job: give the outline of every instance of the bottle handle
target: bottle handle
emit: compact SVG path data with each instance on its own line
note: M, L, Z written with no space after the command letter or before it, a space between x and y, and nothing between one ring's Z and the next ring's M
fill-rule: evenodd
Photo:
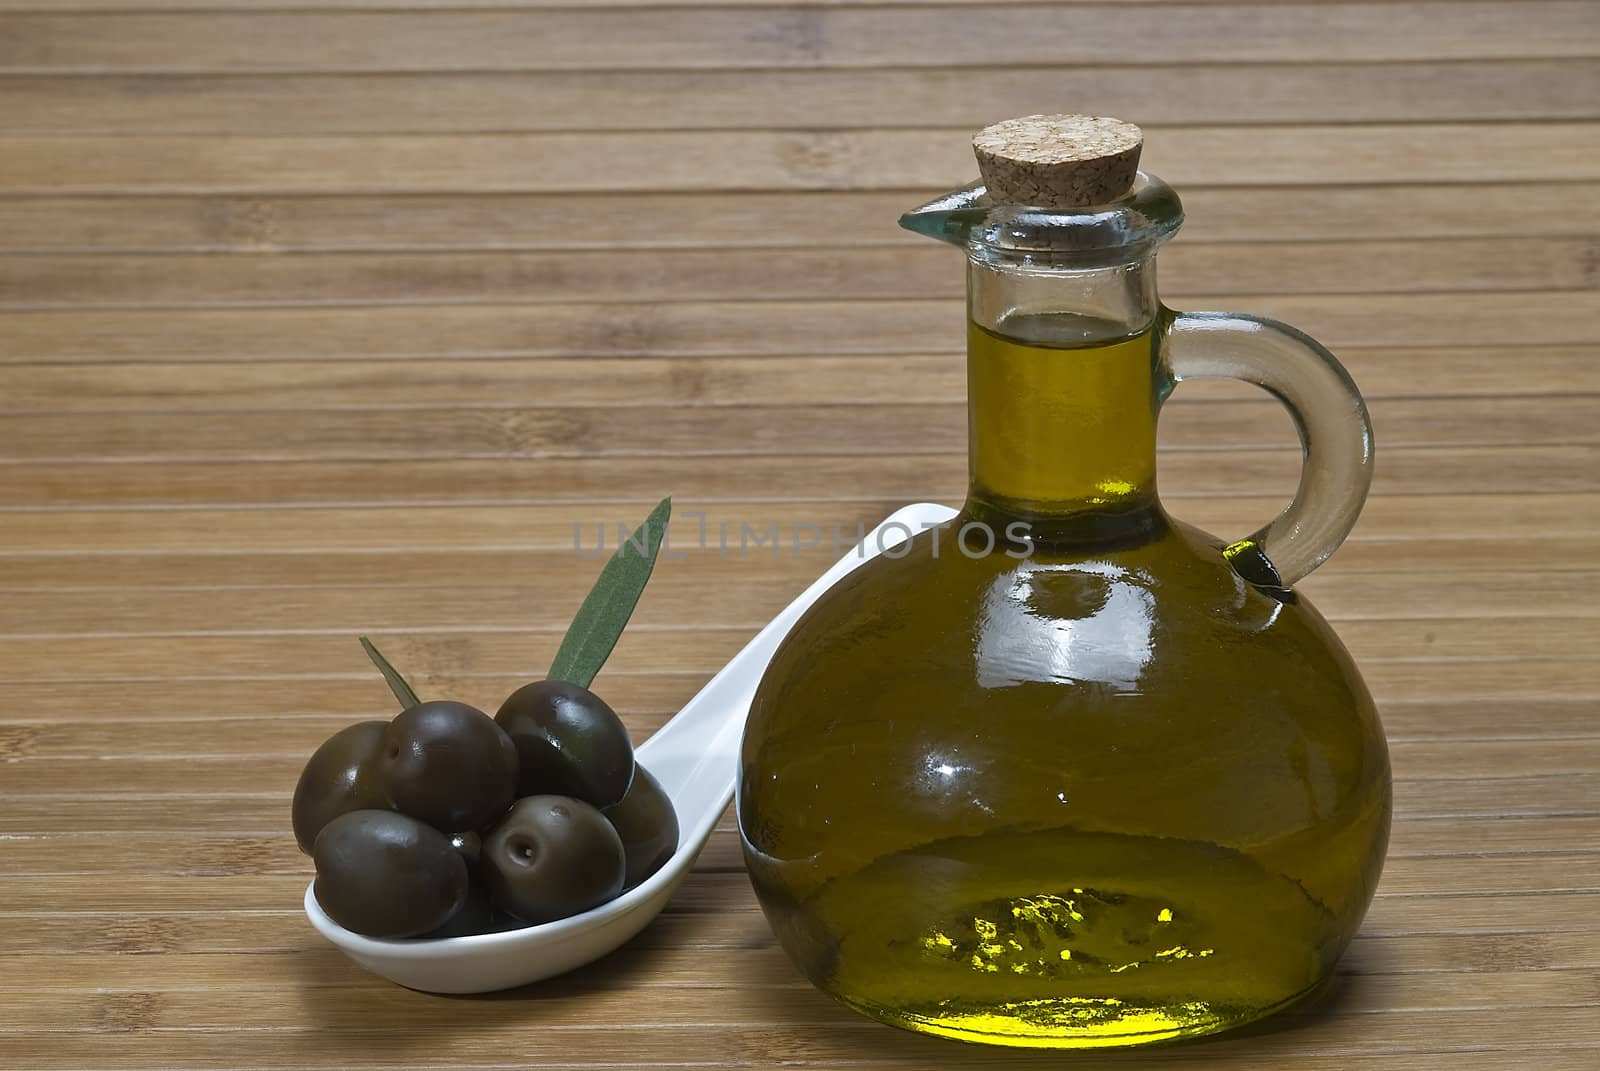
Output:
M1273 320L1241 314L1188 312L1171 314L1163 337L1163 356L1175 382L1193 378L1235 378L1263 388L1283 402L1296 424L1305 457L1296 496L1272 522L1224 550L1225 556L1245 579L1267 586L1289 587L1311 572L1338 548L1355 524L1370 487L1373 470L1373 436L1363 398L1345 369L1325 347L1295 328Z

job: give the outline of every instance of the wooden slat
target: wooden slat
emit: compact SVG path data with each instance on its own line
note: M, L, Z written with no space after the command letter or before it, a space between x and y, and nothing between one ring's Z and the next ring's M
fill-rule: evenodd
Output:
M950 73L916 69L797 71L626 71L367 75L0 77L0 97L8 101L0 133L232 133L243 129L265 134L477 132L588 129L815 127L820 113L832 127L922 126L935 114L942 124L981 127L997 115L1024 114L1033 106L1043 81L1060 100L1093 98L1107 114L1135 115L1145 124L1530 119L1600 117L1600 62L1583 58L1481 63L1243 65L1041 67L1015 66ZM693 113L660 104L692 99Z
M19 1008L29 1026L49 1025L67 1031L92 1029L82 1024L108 1022L149 1029L221 1028L231 1001L240 1002L250 1029L294 1029L295 1022L277 1019L284 1012L259 987L246 984L222 987L214 994L171 989L121 990L79 997L53 992L55 1000L19 998ZM1578 1006L1585 988L1593 984L1593 971L1576 972L1565 978L1547 973L1506 971L1490 975L1442 975L1436 972L1369 977L1338 998L1343 1012L1377 1011L1386 1005L1420 1009L1458 1007ZM692 1018L707 1006L705 995L694 990L713 985L724 1012L747 1015L770 1013L772 995L742 992L736 987L692 983L698 973L687 964L673 974L682 979L682 991L660 988L647 996L636 991L561 993L552 989L540 1003L552 1026L582 1025L581 1009L591 1006L617 1014L626 1002L648 999L677 1018ZM324 985L317 995L328 1010L328 1025L352 1028L379 1011L382 996L368 987ZM438 1029L448 1026L453 1003L410 993L400 1000L417 1022ZM822 997L795 990L798 1016L835 1019ZM753 988L789 988L778 971L756 970ZM145 998L142 1002L127 999L134 992ZM494 1012L514 1014L502 1005ZM744 967L757 956L743 956Z
M1362 668L1364 679L1380 705L1394 701L1413 701L1426 698L1463 701L1595 699L1600 693L1600 664L1553 657L1512 661L1413 661L1379 662ZM178 685L203 691L188 702L204 705L216 702L204 693L225 690L228 684L253 685L285 693L301 711L328 709L346 687L367 698L356 703L339 703L339 709L391 711L370 682L323 677L226 678L201 674L177 678L107 678L118 686L111 691L138 692L138 685L167 682L167 692L176 694ZM546 667L531 660L517 672L503 675L412 672L409 677L432 694L449 695L493 705L519 685L542 674ZM636 687L652 696L650 705L659 709L677 709L705 683L702 677L682 674L646 675L614 671L603 688L610 695ZM43 691L58 691L74 682L60 678L34 679ZM773 613L795 592L791 587L787 596L773 600ZM676 704L661 697L679 695ZM258 700L262 704L275 704L279 700ZM8 692L22 687L8 684ZM181 706L176 696L168 701Z
M18 711L0 719L0 759L85 759L105 754L174 758L218 753L217 737L197 730L208 724L225 737L229 751L244 755L268 754L306 756L324 738L356 719L357 711L341 714L315 713L276 717L227 714L214 710L199 716L130 717L88 707L45 722L36 711ZM1445 704L1423 701L1384 704L1382 718L1389 739L1395 742L1468 740L1570 738L1596 735L1591 704L1580 701L1531 701L1518 704L1494 703ZM644 739L669 717L672 711L625 708L620 712L638 741ZM1578 787L1547 784L1537 786L1546 793L1593 791L1600 787L1580 778ZM1561 807L1571 809L1585 803L1600 810L1600 798L1586 799L1562 796ZM1537 801L1516 799L1508 792L1504 805L1534 805Z
M869 1057L888 1066L962 1069L993 1067L994 1055L950 1050L949 1043L925 1037L902 1038L831 1005L826 1028L783 1021L788 994L772 994L767 1021L724 1026L691 1026L646 1022L651 1029L609 1030L592 1026L530 1030L528 1017L493 1013L494 1002L473 1003L463 1018L479 1028L427 1034L427 1046L404 1041L404 1066L415 1068L494 1065L513 1047L523 1062L629 1065L649 1061L662 1051L697 1054L690 1067L809 1061L828 1066ZM1478 1068L1504 1068L1504 1050L1527 1047L1504 1037L1496 1017L1469 1009L1454 1011L1408 1011L1309 1018L1299 1030L1212 1044L1211 1052L1245 1071L1277 1071L1291 1052L1298 1067L1351 1069L1352 1055L1385 1056L1400 1052L1478 1052ZM156 1071L225 1066L254 1035L227 1031L175 1035L134 1030L116 1039L118 1067ZM363 1070L398 1066L383 1047L388 1030L307 1032L304 1053L287 1038L262 1050L255 1063L262 1068L300 1067L321 1055L320 1064ZM1538 1035L1538 1065L1556 1071L1581 1071L1592 1066L1592 1007L1532 1009L1518 1015L1518 1022ZM105 1050L105 1040L89 1035L46 1032L7 1034L8 1049L31 1067L59 1071L87 1066ZM1044 1069L1060 1066L1058 1054L1008 1055L1007 1066ZM1167 1058L1145 1056L1118 1061L1130 1071L1151 1071L1172 1066ZM1452 1056L1450 1068L1474 1066ZM174 1046L181 1046L181 1063L174 1064ZM1481 1057L1489 1049L1501 1063Z
M1471 3L1370 3L1331 5L1141 5L1117 9L1073 4L1053 14L1035 7L892 7L779 10L554 10L533 12L252 13L248 14L0 15L0 70L53 72L515 69L924 66L1099 62L1136 42L1144 63L1333 60L1475 59L1595 55L1594 6L1577 0L1513 3L1481 1Z
M5 138L0 158L0 193L69 192L540 192L574 190L658 190L887 189L964 182L974 168L962 136L949 130L662 132L364 136L358 154L339 136L260 137L256 136L153 135L130 140L108 135L16 136ZM1256 185L1383 182L1405 170L1415 182L1600 179L1600 159L1591 151L1600 123L1562 123L1203 127L1150 129L1151 150L1141 159L1148 168L1173 183Z
M120 1023L140 1029L181 1030L295 1031L304 1029L300 1009L271 999L269 989L245 988L211 993L169 991L154 999L132 1000L129 994L61 994L19 995L15 1005L19 1028L56 1029L70 1033L86 1033ZM1583 996L1600 981L1600 972L1577 972L1569 978L1552 972L1508 972L1490 976L1421 974L1374 979L1355 988L1339 1005L1342 1012L1357 1013L1402 1008L1415 1010L1587 1006ZM636 1008L638 1000L648 999L655 1013L673 1021L737 1023L770 1015L774 1003L764 987L720 987L713 1000L687 986L643 994L631 990L565 993L554 991L539 1003L541 1026L557 1028L591 1025L596 1016L618 1017ZM416 1029L447 1030L457 1022L452 1003L414 994L397 1001L365 988L343 988L318 993L323 1028L351 1030L369 1024L374 1016L400 1009ZM841 1013L820 994L794 989L792 1015L796 1022L832 1023ZM511 1020L522 1014L502 1001L486 1018Z
M1600 894L1590 891L1563 891L1520 895L1463 893L1440 900L1425 897L1376 895L1363 926L1367 935L1594 932L1594 913ZM312 872L306 867L298 873L194 874L129 873L122 883L119 913L268 912L298 909ZM94 914L104 909L104 877L95 873L35 874L0 874L0 902L8 920L39 913L58 915ZM706 870L692 873L667 907L670 914L720 914L757 909L745 873ZM1594 829L1597 822L1576 819L1506 820L1506 824L1523 826L1531 834L1542 825L1555 837L1561 828ZM737 852L737 838L724 832L715 841ZM1432 843L1451 843L1437 834ZM723 850L713 845L707 854Z
M706 442L704 413L680 406L604 408L413 409L377 412L221 412L213 414L52 414L0 416L0 432L18 445L0 464L66 461L401 460L480 458L777 455L795 458L823 455L947 453L963 448L964 407L960 404L724 407L716 414L724 443ZM1390 450L1463 446L1556 446L1600 442L1599 393L1558 398L1375 400L1368 407ZM1279 449L1297 442L1287 414L1274 400L1191 402L1182 391L1162 412L1162 451ZM419 434L419 429L449 429L445 434ZM630 433L620 438L614 430L625 425Z
M636 359L629 361L626 376L605 375L585 358L549 358L537 361L455 359L447 364L417 361L389 362L379 375L359 362L258 360L247 363L0 364L0 413L200 412L290 410L303 413L441 407L511 409L552 398L563 398L567 407L673 405L678 407L771 404L964 402L967 387L963 355L951 354L796 358L784 361L732 357ZM1594 348L1581 346L1516 347L1510 360L1506 348L1344 349L1339 356L1370 403L1393 397L1548 397L1585 383L1595 364ZM1187 383L1177 399L1237 397L1212 381Z
M17 589L9 593L6 635L21 642L48 642L77 635L97 639L235 637L238 643L294 645L296 636L321 637L364 630L390 637L422 658L433 654L431 636L455 651L452 661L485 655L494 665L557 642L566 621L543 619L528 608L577 602L589 580L585 574L556 577L573 556L524 556L523 576L494 586L482 583L455 586L323 585L145 587L52 589ZM1482 647L1489 654L1497 637L1473 635L1479 619L1517 620L1525 635L1500 639L1509 657L1531 656L1563 632L1576 643L1595 616L1600 571L1481 573L1470 592L1422 591L1403 604L1384 603L1381 596L1396 587L1393 575L1332 570L1303 582L1303 592L1349 635L1380 646L1389 633L1405 634L1420 656L1442 657ZM628 651L637 658L675 660L687 671L714 670L728 654L720 645L742 640L778 608L764 605L770 599L784 600L835 555L827 547L792 555L720 553L714 546L668 563L672 571L654 590L662 593L641 605ZM717 644L705 663L683 662L673 644ZM718 576L738 581L743 594L715 592L699 596ZM284 658L307 672L330 672L338 658L299 662ZM1563 600L1564 618L1530 605L1535 599ZM97 627L74 629L63 626L91 619ZM686 622L680 614L691 605L700 613Z
M286 785L265 791L139 793L119 790L6 794L0 813L0 830L9 838L106 835L105 816L111 808L120 816L117 831L124 835L166 836L177 842L193 837L226 837L276 843L289 837ZM1594 817L1597 774L1591 773L1395 781L1395 813L1425 834L1437 836L1424 827L1431 821L1465 819L1455 823L1457 843L1469 842L1463 859L1484 859L1486 850L1512 860L1533 850L1516 839L1526 830L1507 820ZM731 835L731 816L724 815L716 851L729 860L738 848ZM1576 854L1575 867L1590 866L1592 846L1559 843L1557 854ZM292 719L309 723L300 740L306 753L324 736L321 730L310 731L309 719ZM1494 839L1477 847L1474 839L1489 833ZM1461 889L1478 888L1469 881Z
M177 835L136 831L8 835L9 874L20 878L104 874L191 876L199 880L226 875L292 876L304 882L314 874L309 860L279 828L284 820L280 806L271 836L234 833ZM1427 835L1429 848L1454 842L1440 839L1433 824L1407 824L1401 825L1399 851L1386 863L1379 898L1456 898L1466 891L1473 895L1574 893L1600 891L1599 855L1582 853L1494 855L1406 855L1405 847ZM722 830L714 860L702 860L702 871L712 873L711 862L723 863L736 845L729 830ZM1468 833L1485 823L1453 822ZM41 915L57 913L47 907Z
M168 585L206 588L353 585L403 587L436 587L442 584L474 584L484 576L515 575L529 567L527 552L519 550L488 550L471 552L393 551L371 554L351 553L287 554L209 553L197 557L147 554L34 557L25 567L0 568L0 576L14 591L70 589L143 589L168 580ZM1588 538L1549 538L1541 535L1521 541L1514 555L1497 539L1457 539L1441 544L1412 539L1347 542L1340 551L1341 572L1347 576L1387 574L1390 579L1373 579L1373 583L1392 583L1392 574L1454 573L1462 570L1526 574L1548 571L1552 566L1588 570L1600 569L1600 553ZM1222 532L1245 531L1272 512L1271 503L1257 501L1251 515L1231 524L1212 526ZM1481 605L1498 604L1501 615L1515 615L1514 597L1496 597ZM856 530L852 521L840 521L847 543ZM823 539L832 543L831 519L822 526ZM384 585L398 575L406 582ZM592 533L584 545L593 549Z
M844 292L859 300L960 297L965 283L948 250L926 242L918 247L805 251L737 250L640 252L622 259L610 252L434 254L322 254L0 257L0 308L166 306L177 307L440 303L567 302L598 294L620 302L801 299L823 300ZM1586 289L1600 281L1600 238L1578 237L1512 244L1499 239L1415 241L1202 244L1179 241L1164 252L1160 262L1164 292L1178 299L1221 292L1326 294Z
M197 665L210 677L336 676L358 666L345 644L334 642L378 618L363 604L343 611L333 608L337 591L314 598L271 598L255 591L240 599L230 592L209 592L176 599L147 596L148 608L107 621L100 635L10 633L0 649L0 680L54 679L61 665L79 666L78 679L142 677L151 675L190 676ZM1585 651L1600 646L1600 615L1591 605L1588 616L1523 618L1510 636L1484 626L1481 618L1356 620L1339 622L1341 638L1362 664L1464 660L1518 661L1537 657L1565 642ZM508 674L547 664L560 642L560 630L478 632L482 620L465 625L448 613L436 613L434 599L412 599L411 616L426 612L430 621L422 636L367 626L383 636L392 658L402 651L428 656L438 644L449 657L409 663L449 669L470 665L475 673ZM746 628L637 632L620 651L634 672L713 674L749 640ZM188 627L150 635L118 630L115 625L146 621L159 614L159 628L182 622ZM311 614L329 623L326 631L295 629ZM27 596L17 596L19 618L30 622ZM536 603L514 588L521 600L519 618ZM55 596L75 608L92 600ZM64 615L53 614L38 623L46 627ZM186 615L183 610L198 604L206 608ZM231 631L246 620L246 631ZM247 607L266 604L254 614Z
M156 678L97 680L57 679L7 683L6 690L17 708L35 716L51 715L111 721L138 720L155 708L165 716L204 719L215 715L264 716L337 715L354 719L393 716L392 699L377 678L354 671L338 677L275 677L268 682L255 679L229 682L191 675L177 682ZM1537 705L1550 701L1594 704L1600 691L1592 665L1550 658L1515 662L1381 663L1361 668L1382 710L1394 704L1428 701L1442 704L1489 703ZM705 684L703 675L625 673L613 666L597 686L617 709L660 712L677 710ZM454 696L491 706L545 668L530 661L525 671L501 675L475 675L432 671L423 666L408 666L409 676L432 694ZM773 613L795 592L793 587L769 594Z
M296 510L118 509L0 511L1 587L260 586L274 583L409 586L480 586L489 578L517 575L512 565L537 551L593 550L597 525L606 529L606 546L615 547L618 526L633 527L653 501L607 497L566 504L383 508L310 507ZM1450 557L1460 545L1499 546L1503 552L1544 539L1580 539L1600 525L1599 491L1573 494L1429 495L1422 510L1415 501L1381 495L1368 499L1356 528L1334 560L1341 573L1360 572L1345 567L1347 555L1384 553L1380 545L1420 541L1447 568L1459 568ZM831 552L835 523L852 541L907 500L702 499L680 496L667 534L669 555L698 546L718 547L719 531L727 525L735 545L742 525L761 531L776 523L788 547L798 526L821 525ZM1182 501L1172 509L1181 520L1218 533L1258 525L1277 508L1270 496L1221 494ZM1493 572L1551 567L1593 571L1594 565L1551 557L1525 562L1508 553ZM386 573L361 573L363 556L411 555ZM195 573L165 572L155 555L180 555L179 566ZM70 555L90 559L53 566L52 558ZM21 555L45 557L25 564L3 560ZM206 532L206 545L194 546L195 531ZM143 561L144 576L132 575L132 562Z
M98 792L110 795L149 795L179 783L183 792L211 796L230 793L282 793L283 808L308 755L322 736L308 731L305 748L293 754L235 756L216 746L206 755L119 757L15 761L6 767L0 790L7 798L50 794L65 784L92 783ZM1600 736L1576 738L1469 741L1395 741L1390 747L1397 778L1418 781L1483 779L1511 768L1526 776L1551 777L1583 774L1596 768ZM1600 831L1600 819L1586 817L1513 819L1497 816L1493 819L1466 820L1473 832L1460 836L1432 827L1420 834L1412 851L1487 851L1498 843L1500 850L1555 851L1571 843L1576 835ZM1480 832L1492 826L1504 832L1504 840L1495 840ZM1520 822L1532 840L1520 844L1514 839ZM510 686L501 691L483 691L486 697L500 697L512 690ZM473 690L455 693L462 698L474 698ZM1406 847L1398 842L1390 848L1397 854Z
M203 360L531 356L802 355L960 352L962 335L961 303L942 300L777 302L433 306L195 310L182 314L182 331L174 331L174 313L167 310L64 310L0 313L0 361ZM1225 308L1282 318L1333 347L1593 345L1600 341L1600 291L1386 295L1288 295L1220 294L1184 303L1195 308Z
M288 464L279 461L122 463L50 462L8 467L0 492L0 508L71 505L252 505L273 502L326 505L578 501L608 494L635 500L667 490L691 498L751 498L781 487L786 498L883 498L898 493L908 500L959 498L966 484L966 458L952 454L883 455L868 459L818 455L801 467L784 458L717 455L719 463L689 474L677 458L656 456L609 459L519 458L405 461L406 481L392 479L394 465L379 461L323 461ZM1600 451L1589 445L1429 449L1398 447L1388 452L1380 490L1384 494L1555 492L1592 492ZM1287 499L1297 477L1300 459L1292 451L1169 452L1162 464L1169 499L1255 486Z
M485 577L523 575L531 568L528 552L519 546L459 550L343 549L331 546L317 552L224 550L195 553L161 552L29 554L26 562L6 561L0 551L0 584L12 591L95 589L114 599L112 592L164 588L371 586L410 588L481 585ZM1537 531L1509 545L1505 537L1451 537L1443 543L1419 538L1352 538L1339 549L1337 571L1346 576L1382 574L1370 582L1396 586L1398 573L1417 578L1417 583L1439 584L1459 574L1535 574L1557 569L1600 571L1600 549L1590 535L1553 536ZM834 522L842 525L841 556L860 524L876 523L891 507L843 501L811 511L798 523L818 523L831 553ZM1249 532L1271 517L1282 503L1263 497L1241 506L1234 517L1204 525L1222 537ZM116 529L120 517L148 515L135 510L108 512L73 512L65 515L66 527L88 537L98 528ZM369 527L347 530L345 538L360 539L363 531L371 532L374 544L385 541L385 518L408 509L347 510L368 515ZM1472 605L1498 605L1501 616L1519 616L1538 612L1510 594L1498 592ZM0 512L0 531L24 530L18 540L32 543L25 526L40 515L38 510ZM185 519L195 514L262 517L274 515L264 510L199 511L163 509L152 512ZM760 624L741 615L759 613L758 603L725 605L723 623ZM1482 496L1482 509L1520 510L1524 495ZM1184 499L1170 504L1180 518L1192 521L1202 500ZM769 505L760 509L761 529L777 517ZM556 544L573 547L571 524ZM593 520L581 545L594 548ZM306 523L329 511L306 508ZM615 525L609 524L608 546L616 546ZM736 552L738 527L735 520L730 543ZM41 532L60 531L62 526L40 524ZM224 522L225 528L242 536L244 530ZM786 527L786 545L792 545L793 529Z
M267 951L279 948L270 919L292 919L309 930L298 908L311 875L308 868L298 874L177 874L132 874L115 909L75 905L96 903L92 889L105 881L94 873L9 877L0 883L16 904L16 893L37 897L46 909L5 911L7 924L40 925L45 933L61 931L61 921L74 922L87 931L82 953L105 951ZM1594 935L1594 925L1584 918L1584 908L1595 906L1593 892L1560 892L1502 897L1469 894L1443 898L1391 897L1379 891L1360 941L1487 937L1513 933L1534 944L1543 936ZM751 981L788 981L795 969L781 959L758 914L747 876L738 872L696 871L686 880L682 893L662 916L661 927L682 933L694 924L694 936L677 942L696 948L771 948L771 956L755 957L759 968ZM227 937L208 916L241 925L263 925L262 945L246 945L237 937ZM21 931L0 939L0 948L7 953L38 947L38 937ZM650 931L629 951L657 955L662 944ZM155 909L129 909L144 897L155 898ZM260 908L271 897L278 897L287 908ZM63 894L53 898L40 889L57 884ZM693 981L716 981L714 975L695 974ZM658 972L642 985L662 985ZM718 835L717 844L734 845L734 839ZM1537 925L1540 913L1547 915L1547 927ZM292 946L306 945L309 932Z
M1577 775L1509 776L1480 780L1438 780L1410 783L1402 781L1395 786L1396 809L1401 813L1419 818L1453 817L1467 815L1491 816L1538 815L1557 813L1588 813L1596 806L1596 777L1592 772ZM1516 697L1508 702L1515 708L1537 711L1542 704ZM1386 703L1383 707L1386 724L1390 723L1398 704ZM1589 703L1593 700L1580 700L1572 704ZM1472 701L1458 705L1470 708Z
M318 0L313 4L305 0L0 0L0 11L38 14L68 12L136 12L140 13L258 11L298 10L369 12L568 8L579 6L571 0ZM696 0L695 8L738 8L793 7L793 0ZM811 0L812 7L892 6L896 5L929 6L931 0ZM683 7L682 0L591 0L583 6L628 8ZM1106 0L1006 0L1011 5L1067 6L1080 3L1104 7ZM1242 3L1301 3L1305 0L1181 0L1186 3L1236 6ZM1132 3L1172 4L1175 0L1128 0ZM1345 0L1352 3L1363 3L1369 0Z
M534 249L735 247L916 245L925 240L896 228L898 214L944 191L931 187L922 191L745 193L734 199L721 194L640 192L621 197L585 193L370 196L0 196L0 249L110 253L201 250ZM1283 188L1183 187L1186 241L1297 241L1381 235L1391 239L1600 234L1600 182L1465 183L1442 186L1401 182L1366 186L1309 185ZM1532 204L1559 204L1558 213L1528 211Z
M359 969L318 939L298 910L255 914L248 929L227 912L106 917L31 915L28 926L0 929L0 991L41 990L61 994L75 989L154 993L298 986L314 997L331 990L377 990L395 994L386 982ZM669 915L658 919L618 955L567 981L604 981L586 991L617 987L648 999L646 991L680 987L720 990L742 986L804 990L809 986L778 950L770 931L756 912L717 915ZM1462 985L1491 984L1499 977L1531 970L1578 972L1600 968L1600 933L1590 932L1496 935L1357 936L1340 967L1352 988L1418 974L1453 973ZM58 948L67 927L77 927L82 946L75 952L43 957L23 954Z
M113 600L99 590L15 592L7 597L10 618L1 634L16 653L0 652L0 668L27 663L26 646L70 641L132 643L134 637L194 641L196 656L210 642L276 649L287 663L312 676L336 671L346 653L316 655L327 638L363 629L389 636L425 657L433 635L490 673L553 653L566 623L561 620L540 621L528 608L547 604L572 585L507 583L497 587L477 586L451 590L332 587L236 588L140 592L139 599ZM1339 574L1306 582L1305 589L1340 626L1348 643L1373 648L1372 660L1382 660L1401 636L1417 658L1534 657L1564 636L1579 649L1600 613L1588 600L1600 585L1600 573L1484 575L1474 596L1441 604L1426 598L1382 610L1361 609L1361 599L1394 585L1388 575ZM640 619L626 650L641 671L713 672L747 640L752 621L760 623L761 607L730 599L730 621L711 616L703 623L664 627L661 618L681 609L673 599L719 575L747 580L758 589L805 580L832 552L775 565L728 560L712 549L674 566L675 579ZM1516 611L1514 599L1557 598L1564 593L1572 603L1567 617ZM217 651L206 664L217 673L271 672L268 666L245 667ZM1518 634L1509 638L1480 628L1481 617L1519 619ZM528 571L555 571L553 560L533 559ZM69 627L95 617L95 629ZM426 621L406 625L425 607ZM262 656L238 652L247 663Z
M299 1011L263 998L264 991L247 989L216 994L169 992L141 1003L116 994L18 999L19 1026L82 1032L121 1022L136 1029L179 1030L187 1029L300 1030ZM1597 980L1592 971L1565 978L1548 973L1508 972L1493 976L1396 975L1366 983L1338 1002L1341 1013L1377 1012L1387 1008L1440 1009L1587 1006L1581 994ZM691 990L653 992L648 998L662 1014L681 1022L734 1023L771 1014L773 994L727 987L713 1003ZM541 1004L541 1023L552 1028L583 1026L597 1014L616 1016L643 994L623 992L593 994L552 992ZM385 1007L383 996L366 989L344 988L319 994L326 1029L359 1030ZM453 1004L414 994L400 1002L416 1028L442 1030L452 1025ZM818 993L794 993L796 1021L823 1023L836 1021L840 1012ZM486 1021L514 1020L520 1013L502 1005L485 1014Z

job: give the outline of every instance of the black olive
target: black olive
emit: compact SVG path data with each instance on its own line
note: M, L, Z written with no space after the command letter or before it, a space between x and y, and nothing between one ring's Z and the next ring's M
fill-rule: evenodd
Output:
M466 704L449 701L432 701L413 706L396 717L387 727L381 765L385 787L393 808L445 831L475 831L498 820L514 798L517 773L517 751L505 733L488 715Z
M641 883L663 865L675 853L679 838L679 826L672 802L658 782L642 765L637 765L631 787L621 801L602 812L616 829L623 844L626 858L625 888L631 888Z
M437 939L497 932L519 926L518 922L495 908L486 886L479 880L475 879L470 882L468 893L461 907L440 926L422 935L424 939Z
M545 680L522 686L503 702L495 720L513 738L520 765L518 795L551 794L571 796L602 808L620 801L632 781L634 766L632 746L625 726L612 709L590 690L568 682Z
M333 735L318 748L306 765L295 788L292 805L292 825L300 850L311 854L318 833L332 819L354 810L388 808L388 799L378 767L387 723L379 720L355 723Z
M344 814L327 824L316 839L313 854L316 865L315 897L325 913L348 930L374 937L407 937L425 933L445 923L461 908L468 892L468 866L444 834L413 818L390 811L360 810Z
M477 833L469 832L451 834L450 839L451 844L463 857L470 866L476 866L481 856L481 838Z
M623 845L613 825L596 809L583 801L564 796L542 795L520 799L485 840L481 868L497 906L528 923L546 922L583 912L619 895L627 872Z

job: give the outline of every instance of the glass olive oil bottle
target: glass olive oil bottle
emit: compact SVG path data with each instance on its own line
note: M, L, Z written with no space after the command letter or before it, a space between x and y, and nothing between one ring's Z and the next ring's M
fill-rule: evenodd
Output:
M1021 194L986 165L987 186L956 192L901 221L967 249L970 493L956 520L856 569L813 606L777 651L754 702L746 730L737 810L750 877L784 949L815 984L864 1014L910 1029L983 1043L1064 1048L1132 1045L1219 1031L1266 1016L1318 990L1358 927L1381 871L1390 817L1389 763L1377 711L1334 631L1292 584L1332 552L1354 522L1370 478L1370 432L1358 394L1330 354L1289 327L1246 317L1168 312L1155 296L1153 253L1182 220L1177 196L1148 175L1091 203L1041 203L1037 165ZM1307 444L1306 477L1286 514L1249 538L1228 544L1169 517L1156 495L1155 434L1159 407L1180 380L1226 374L1264 384L1293 408ZM1052 118L1070 196L1083 197L1085 155L1070 119Z

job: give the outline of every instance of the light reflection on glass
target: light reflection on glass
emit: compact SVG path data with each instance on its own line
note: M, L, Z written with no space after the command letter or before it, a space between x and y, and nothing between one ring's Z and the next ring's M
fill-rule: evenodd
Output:
M1091 562L1024 570L996 577L985 596L975 648L977 680L985 688L1003 687L1030 682L1099 683L1120 690L1135 690L1153 655L1154 596L1145 577L1105 563Z

